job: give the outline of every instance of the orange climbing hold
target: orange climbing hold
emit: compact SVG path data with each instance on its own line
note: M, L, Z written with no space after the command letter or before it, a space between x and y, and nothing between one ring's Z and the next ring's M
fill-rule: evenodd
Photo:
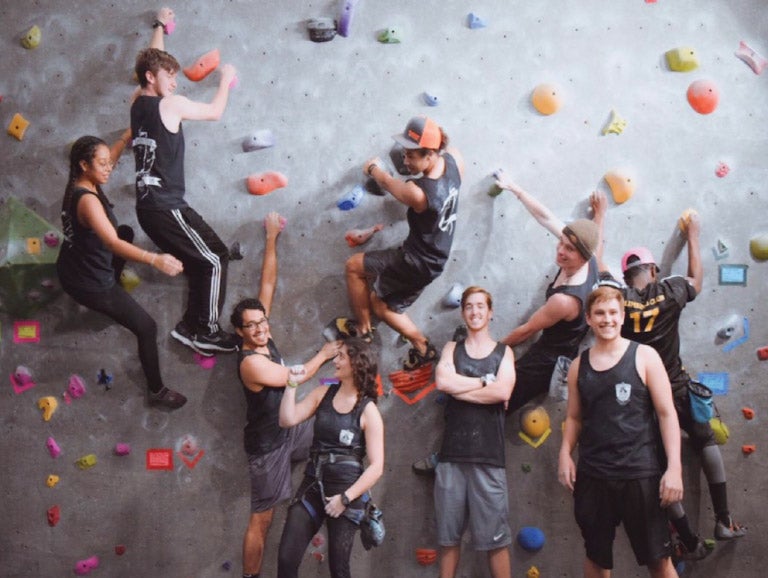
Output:
M551 115L557 112L562 107L562 101L559 89L555 86L550 84L539 84L534 90L531 96L531 100L534 107L541 115Z
M622 204L631 198L635 191L636 185L632 178L616 171L610 171L604 175L604 178L610 187L614 201L618 204Z
M417 561L420 565L425 566L434 564L437 560L437 551L434 549L421 548L417 548L415 551Z
M703 115L710 114L717 108L719 101L719 91L714 82L707 80L699 80L691 83L687 91L687 98L692 108L697 112Z
M756 450L756 445L754 444L747 444L742 446L742 450L743 454L748 455L754 453Z
M763 361L768 360L768 346L765 346L758 349L757 350L757 356L759 360Z
M12 117L9 125L7 130L8 134L16 138L17 140L22 141L24 137L25 132L30 124L21 114L17 113Z
M281 173L272 171L249 176L247 179L247 187L250 194L255 195L265 195L277 189L287 186L288 180L286 176Z
M694 215L698 215L697 211L692 208L687 208L681 215L678 221L678 226L681 232L684 234L686 233L688 225L691 219Z
M215 49L203 55L192 65L183 69L185 76L192 81L197 82L202 80L217 68L220 63L220 53L218 49Z
M755 414L754 410L748 407L745 407L741 409L744 416L746 420L752 420L755 416Z

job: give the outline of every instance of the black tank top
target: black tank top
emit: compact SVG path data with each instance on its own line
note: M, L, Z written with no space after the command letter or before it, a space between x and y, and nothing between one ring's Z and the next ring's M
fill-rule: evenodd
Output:
M590 476L605 479L637 479L658 475L661 470L659 459L660 435L653 404L648 389L637 372L635 359L638 344L630 341L627 350L615 366L604 371L596 371L589 363L589 349L581 353L578 377L578 388L582 417L582 427L578 445L579 453L578 471Z
M409 234L403 245L405 253L423 273L426 280L431 280L440 275L449 256L455 231L461 178L454 158L446 152L443 156L445 163L444 175L436 179L421 177L412 181L427 194L428 207L419 214L410 207L407 212L407 219L409 226Z
M64 239L57 260L57 272L63 287L95 292L108 290L115 284L114 271L112 264L113 254L107 248L93 230L80 224L77 217L77 207L82 197L89 194L97 196L110 222L116 228L117 222L111 204L102 192L95 193L86 189L77 187L67 192L63 201L61 214Z
M177 133L172 133L163 125L159 109L161 97L149 96L139 96L131 107L131 127L133 138L132 144L135 160L136 179L137 209L166 210L184 208L188 204L184 201L185 189L184 164L185 142L181 124Z
M504 436L504 404L479 404L462 401L449 396L445 409L445 428L439 461L486 464L499 467L505 467ZM467 354L464 341L458 341L455 346L453 360L458 374L471 377L481 377L489 373L496 374L506 351L507 346L499 342L489 356L482 359L473 359Z
M554 280L548 287L546 291L546 300L556 293L561 293L575 297L580 301L580 310L578 316L570 321L561 320L552 326L544 329L539 340L533 344L532 349L545 349L572 359L576 357L580 343L588 331L584 307L588 296L598 282L598 269L596 259L592 256L588 262L588 272L585 281L579 285L563 285L553 288Z
M283 445L287 435L287 431L279 426L279 408L285 389L281 387L264 387L260 392L254 392L244 385L240 371L240 365L245 358L251 355L264 355L274 362L282 365L283 361L272 339L268 340L269 355L262 354L252 350L241 350L238 354L238 377L243 385L247 406L247 421L244 431L244 446L247 453L253 455L263 455Z

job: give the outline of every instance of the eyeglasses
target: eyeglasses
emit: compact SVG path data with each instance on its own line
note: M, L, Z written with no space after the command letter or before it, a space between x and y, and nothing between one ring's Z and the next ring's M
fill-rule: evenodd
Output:
M268 324L268 319L269 318L265 317L259 321L253 321L242 325L241 328L247 330L253 330L258 328L264 324Z

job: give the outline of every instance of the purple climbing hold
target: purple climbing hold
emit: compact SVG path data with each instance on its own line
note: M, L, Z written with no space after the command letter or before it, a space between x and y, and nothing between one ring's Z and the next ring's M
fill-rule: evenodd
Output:
M77 399L81 397L85 394L86 390L85 382L82 377L76 374L72 374L69 379L67 390L68 393L72 398Z
M99 560L98 556L92 556L92 557L78 561L74 568L74 573L79 576L87 575L88 574L99 566Z
M365 194L365 189L362 185L358 184L337 201L338 208L344 211L350 210L358 206L362 200Z
M437 96L432 95L426 92L422 93L422 97L425 103L429 106L434 107L438 105L438 100Z
M337 30L339 34L344 37L348 37L352 20L354 9L359 0L345 0L341 11Z
M14 373L10 375L10 380L15 392L17 395L35 386L36 384L32 376L30 369L24 366L18 365Z
M44 234L43 240L46 246L50 248L54 248L58 246L60 241L58 233L55 231L49 231Z
M324 42L331 41L336 35L336 22L330 18L325 17L323 18L315 18L307 20L307 27L310 38L313 42Z
M125 456L131 454L131 447L129 443L117 443L114 450L116 455L121 456Z
M56 458L60 456L62 452L61 448L59 446L55 440L51 435L46 441L46 445L52 458Z
M467 26L471 29L478 29L486 27L487 25L483 19L473 13L469 13L467 17Z
M244 152L249 152L274 146L275 140L272 131L269 129L262 129L256 131L245 139L244 140L241 145Z

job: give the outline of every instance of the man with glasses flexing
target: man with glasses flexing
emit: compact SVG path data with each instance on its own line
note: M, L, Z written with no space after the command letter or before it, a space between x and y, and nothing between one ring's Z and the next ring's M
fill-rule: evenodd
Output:
M285 365L271 336L268 316L270 311L277 279L277 238L282 228L281 217L273 211L265 220L266 237L258 299L245 299L236 305L231 316L231 321L242 341L238 363L238 375L243 386L247 404L247 422L244 432L244 445L248 456L251 485L251 513L243 544L243 578L258 577L261 569L265 542L273 517L274 507L291 496L291 461L306 461L313 436L313 419L288 429L280 428L278 421L279 408L286 385L294 387L311 378L324 363L337 355L339 342L326 343L316 355L295 371L290 371Z

